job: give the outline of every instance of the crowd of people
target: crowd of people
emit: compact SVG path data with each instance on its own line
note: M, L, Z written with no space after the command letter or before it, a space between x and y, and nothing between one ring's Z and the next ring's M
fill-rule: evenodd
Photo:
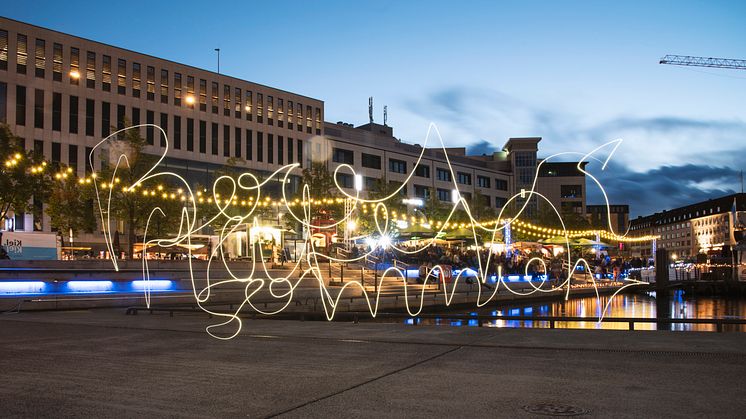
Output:
M523 251L516 250L489 255L490 250L485 248L477 250L473 247L432 245L424 249L414 246L400 246L401 252L391 247L375 249L372 254L379 263L391 264L395 261L413 267L431 267L437 265L448 265L455 270L472 269L477 271L480 266L490 276L496 274L499 268L503 275L522 275L527 274L537 279L541 275L547 274L547 279L558 282L566 279L570 268L566 252L554 256L537 250ZM589 265L580 264L576 271L584 273L590 267L590 273L601 279L621 280L626 277L639 278L639 269L649 266L648 261L638 257L624 258L620 256L613 257L604 252L573 250L570 261L573 265L582 257ZM352 257L371 251L364 246L352 248Z

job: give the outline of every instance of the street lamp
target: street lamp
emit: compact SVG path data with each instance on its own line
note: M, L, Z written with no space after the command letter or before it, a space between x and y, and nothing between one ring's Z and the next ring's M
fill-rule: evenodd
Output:
M69 74L70 78L75 79L73 80L78 80L80 77L80 73L79 71L74 69L75 70L71 70Z
M193 105L195 102L195 97L192 95L187 95L185 99L187 105Z

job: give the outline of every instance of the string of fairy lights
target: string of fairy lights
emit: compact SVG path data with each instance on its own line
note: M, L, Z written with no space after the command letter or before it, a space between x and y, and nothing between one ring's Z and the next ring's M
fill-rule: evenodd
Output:
M656 235L630 236L616 234L607 230L598 229L564 230L554 227L549 227L517 219L505 218L474 222L431 220L427 218L393 210L389 212L379 207L382 217L393 222L402 221L425 228L434 228L446 230L465 229L477 227L490 228L510 222L513 231L534 237L538 239L547 239L559 237L575 238L590 237L598 237L605 240L628 243L633 242L647 242L660 238ZM139 193L144 196L155 197L167 200L194 201L200 204L219 204L231 207L251 207L255 206L272 208L340 205L344 205L345 199L339 198L303 199L299 198L289 199L282 198L274 199L268 196L258 199L252 195L240 197L236 194L229 196L224 196L219 193L209 194L205 191L199 190L195 193L196 198L186 194L184 188L169 188L163 185L148 188L138 185L133 188L126 186L120 186L121 179L115 178L113 182L101 183L102 189L120 187L123 193ZM375 211L376 204L362 203L360 207L362 215L368 215ZM89 184L97 178L96 174L77 179L80 184ZM72 169L68 169L67 173L56 174L56 178L65 177Z

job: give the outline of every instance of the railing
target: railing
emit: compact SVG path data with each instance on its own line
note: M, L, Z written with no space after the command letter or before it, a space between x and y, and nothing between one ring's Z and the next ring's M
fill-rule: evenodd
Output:
M414 318L421 319L471 320L476 320L478 326L482 327L485 322L497 320L515 321L548 322L551 329L556 328L556 323L569 322L585 322L594 323L598 322L598 317L551 316L526 316L490 315L442 314L420 314ZM628 330L635 330L635 323L653 323L657 325L688 324L703 324L716 325L716 332L723 332L723 325L746 325L746 319L722 318L705 319L701 318L661 318L619 317L606 317L601 321L608 323L628 323ZM378 313L375 319L408 319L413 318L406 313ZM338 315L345 316L351 316L353 321L357 322L362 319L371 317L369 313L339 312ZM415 320L412 325L418 324Z
M378 257L371 255L366 255L364 260L367 267L372 265L372 269L374 273L374 283L375 291L378 292L378 264L380 263L380 259ZM361 267L361 282L364 287L365 285L365 267Z
M399 270L403 271L404 277L407 283L409 282L408 272L409 268L413 266L397 259L393 259L392 262L392 266L398 270ZM420 267L416 267L417 269Z

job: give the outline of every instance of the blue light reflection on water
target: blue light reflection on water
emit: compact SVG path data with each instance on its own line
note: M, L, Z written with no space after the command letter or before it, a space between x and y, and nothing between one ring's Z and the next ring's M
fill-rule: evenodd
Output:
M628 323L597 322L597 316L609 300L609 296L602 296L599 304L595 297L572 298L567 301L515 304L498 308L485 308L477 312L483 315L588 317L589 321L575 322L556 322L556 328L628 329ZM666 305L666 314L671 318L735 318L746 319L746 299L732 299L706 296L688 297L681 291L676 291L662 304ZM627 294L616 296L609 305L606 317L656 318L658 308L655 294ZM466 312L450 309L439 312L444 316L435 320L418 318L418 324L426 324L461 326L465 325L478 326L478 319L448 319L448 312L473 317L475 312L471 310ZM549 321L525 321L509 320L484 320L483 327L513 328L520 327L549 328ZM715 331L715 325L701 324L672 324L669 329L684 331ZM655 330L657 327L655 323L635 323L635 330ZM726 325L724 329L746 331L746 325Z

